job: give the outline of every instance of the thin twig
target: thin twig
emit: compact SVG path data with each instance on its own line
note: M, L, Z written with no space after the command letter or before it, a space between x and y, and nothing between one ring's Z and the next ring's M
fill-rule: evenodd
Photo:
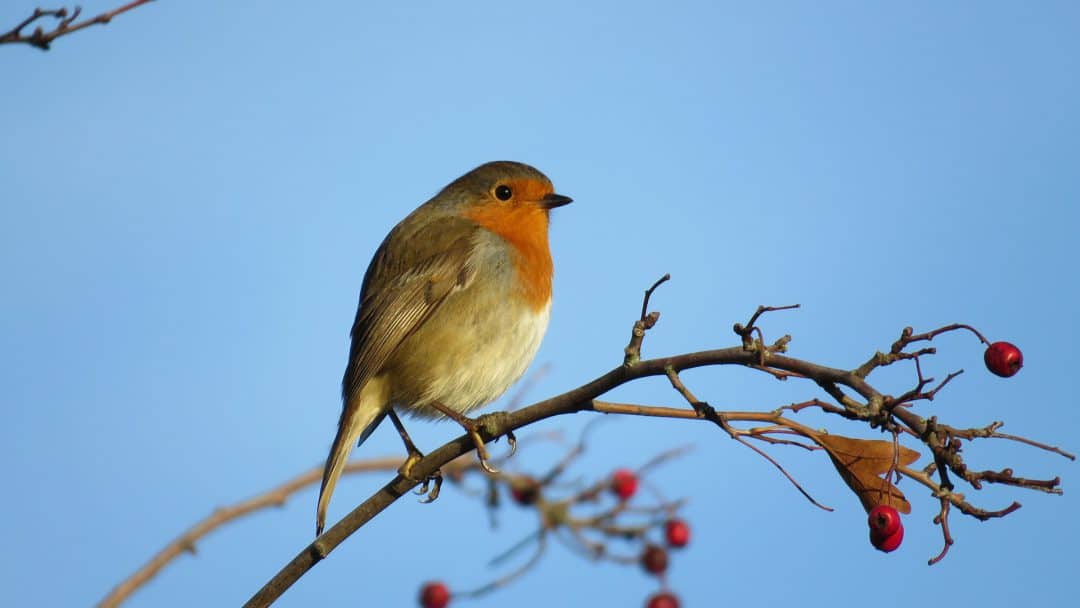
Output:
M38 8L27 18L11 30L0 35L0 44L7 44L24 43L42 50L49 50L51 43L58 38L97 24L107 24L116 16L148 3L153 0L134 0L127 4L77 23L73 23L81 13L81 7L75 7L69 17L66 7L56 10L42 9ZM22 35L22 30L39 19L50 17L57 19L57 24L52 30L46 31L39 25L30 35Z
M934 495L947 498L950 503L964 513L982 521L1003 517L1022 507L1020 503L1014 502L1004 509L993 511L980 509L966 502L963 495L956 492L947 491L934 481L928 473L900 465L897 470L904 475L920 483L930 489Z
M776 467L798 490L809 502L822 509L830 512L835 509L822 504L812 497L782 465L761 449L745 440L730 426L725 415L717 412L706 403L697 399L681 380L673 368L669 367L665 371L672 385L691 405L695 410L728 432L729 436L757 453Z
M111 608L119 605L159 573L176 558L185 553L193 553L198 542L224 525L260 510L281 506L294 494L319 481L323 473L323 465L318 465L264 492L234 504L218 508L170 542L134 573L114 587L98 604L98 608ZM348 463L343 474L396 470L403 462L402 457L384 457Z
M940 498L941 509L939 513L934 519L934 523L941 525L943 537L943 547L940 553L936 556L928 560L928 565L934 565L943 559L946 555L950 547L954 544L954 540L951 535L948 522L948 518L950 509L950 501L945 497Z
M545 534L540 534L536 536L537 546L536 550L530 558L518 568L511 572L483 586L471 590L454 592L453 596L460 597L477 597L485 594L507 585L521 576L537 564L545 551L547 538Z
M670 274L665 274L646 290L643 298L640 318L634 322L630 340L624 350L624 356L623 365L628 367L634 365L640 360L642 343L646 332L658 323L660 312L647 313L647 308L653 292L661 285L671 279Z
M640 318L641 321L645 321L647 317L647 310L649 302L654 291L662 284L671 279L670 273L666 273L651 285L645 292L642 304Z
M520 382L511 398L508 401L504 409L507 411L513 411L520 408L525 401L526 396L531 392L542 379L550 373L552 367L550 363L544 363L537 369Z

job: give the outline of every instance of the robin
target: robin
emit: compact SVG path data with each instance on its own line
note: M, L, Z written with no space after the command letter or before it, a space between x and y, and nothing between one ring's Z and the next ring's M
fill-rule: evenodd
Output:
M409 453L401 472L408 476L410 466L423 456L408 437L395 409L423 418L457 420L473 437L481 463L487 469L487 453L474 421L464 414L496 399L522 375L536 354L549 321L553 267L548 241L549 211L572 202L571 198L554 193L551 181L537 169L523 163L499 161L484 164L453 181L394 227L379 247L365 274L351 334L351 349L342 384L343 406L336 435L325 465L317 508L317 535L323 531L328 503L354 444L361 445L387 415L391 418Z

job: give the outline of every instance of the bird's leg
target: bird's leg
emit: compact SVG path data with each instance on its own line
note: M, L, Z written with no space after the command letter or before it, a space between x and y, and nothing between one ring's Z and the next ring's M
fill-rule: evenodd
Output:
M391 420L403 442L404 446L407 451L408 455L404 463L399 468L398 472L404 477L411 478L411 468L424 457L424 454L417 449L396 413L392 408L387 412Z
M408 453L407 458L398 470L399 474L408 479L415 479L412 475L412 469L425 455L418 450L405 429L400 419L392 408L388 412L391 421L398 432ZM437 470L431 475L426 477L416 494L427 494L427 498L421 502L430 502L435 500L439 494L443 479L441 470ZM429 487L432 480L434 484L429 493Z
M498 470L489 464L490 457L483 440L480 435L478 429L480 428L477 420L468 417L454 410L439 402L431 402L429 405L434 409L442 413L455 421L465 430L472 440L476 448L478 458L482 469L491 474L499 474ZM511 447L516 446L516 441L512 440Z

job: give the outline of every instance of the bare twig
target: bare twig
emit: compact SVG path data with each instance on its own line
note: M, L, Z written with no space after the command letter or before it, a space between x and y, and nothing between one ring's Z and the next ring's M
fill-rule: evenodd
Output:
M81 8L77 6L69 14L66 8L53 10L37 8L34 12L11 30L0 35L0 44L9 44L24 43L42 50L49 50L52 42L56 39L94 25L107 24L116 16L148 3L153 0L134 0L117 8L79 22L74 23L81 13ZM36 27L33 32L28 35L22 34L22 30L41 19L50 17L56 19L57 23L53 29L47 31L40 26Z
M630 341L624 349L624 366L632 366L640 360L642 345L646 331L654 327L660 316L659 312L648 313L647 308L653 292L661 285L671 279L670 274L665 274L646 290L643 298L640 317L633 325Z
M756 326L756 322L764 313L778 311L791 310L799 308L801 304L792 304L794 305L774 306L769 306L759 305L746 325L736 324L734 329L735 333L743 337L747 336Z
M930 331L918 334L914 334L911 328L905 328L900 339L892 347L892 352L899 352L909 344L919 341L931 341L935 337L944 333L960 330L966 330L972 333L984 344L989 345L990 343L979 331L967 324L954 323Z
M748 447L774 465L795 487L809 502L822 509L831 513L834 509L820 503L807 492L782 465L763 450L743 439L730 425L725 415L717 412L708 404L697 399L681 380L672 367L668 367L665 371L672 385L691 405L695 410L725 430L731 438Z
M988 340L974 328L965 324L955 323L916 335L912 327L906 327L902 330L901 335L891 346L888 353L877 352L853 372L858 376L864 378L876 368L890 365L898 361L909 360L915 360L918 367L918 359L922 356L936 354L936 348L930 347L924 348L914 352L903 352L913 342L928 341L941 334L959 330L966 330L972 332L983 344L989 344Z
M968 439L981 438L998 438L1017 442L1060 455L1071 460L1075 461L1077 456L1061 448L1016 435L996 432L1005 423L996 421L985 427L970 429L958 429L945 425L938 425L947 429L952 436Z
M536 550L525 563L509 573L487 584L475 589L455 592L454 595L458 597L477 597L485 594L507 585L524 574L538 563L546 548L546 535L539 533L535 533L515 545L515 549L523 547L530 541L535 540L537 544Z
M176 558L185 553L194 553L196 544L211 533L226 524L260 510L283 506L289 497L320 480L323 472L323 466L319 465L304 472L267 491L234 504L218 508L170 542L137 571L120 583L98 604L99 608L111 608L119 605L138 589L154 577ZM400 457L384 457L349 463L344 470L344 474L395 471L404 460Z
M930 489L935 496L944 497L964 514L974 517L982 521L1003 517L1021 508L1020 503L1014 502L1004 509L991 511L978 508L966 502L963 494L945 490L930 477L930 473L909 468L901 465L897 470L904 475L920 483Z
M950 508L950 502L946 497L940 498L941 509L938 515L934 519L934 523L938 524L942 527L943 541L943 547L940 553L936 556L928 560L928 565L934 565L943 559L954 542L949 529L948 519Z
M520 408L525 401L526 397L536 386L551 370L551 364L545 363L520 382L514 393L507 403L504 409L508 411L512 411Z
M671 279L670 273L666 273L652 284L645 292L642 304L640 318L639 320L644 321L647 317L647 311L649 302L654 291L663 283Z

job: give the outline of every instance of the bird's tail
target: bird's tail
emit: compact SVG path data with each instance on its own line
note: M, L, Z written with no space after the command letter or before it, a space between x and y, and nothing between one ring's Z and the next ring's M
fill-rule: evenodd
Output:
M385 417L387 408L383 397L371 393L382 391L369 391L368 388L376 389L381 387L370 386L376 382L369 382L367 386L345 404L339 422L338 430L326 462L317 506L316 535L321 535L324 528L328 504L354 445L358 445L364 441Z

